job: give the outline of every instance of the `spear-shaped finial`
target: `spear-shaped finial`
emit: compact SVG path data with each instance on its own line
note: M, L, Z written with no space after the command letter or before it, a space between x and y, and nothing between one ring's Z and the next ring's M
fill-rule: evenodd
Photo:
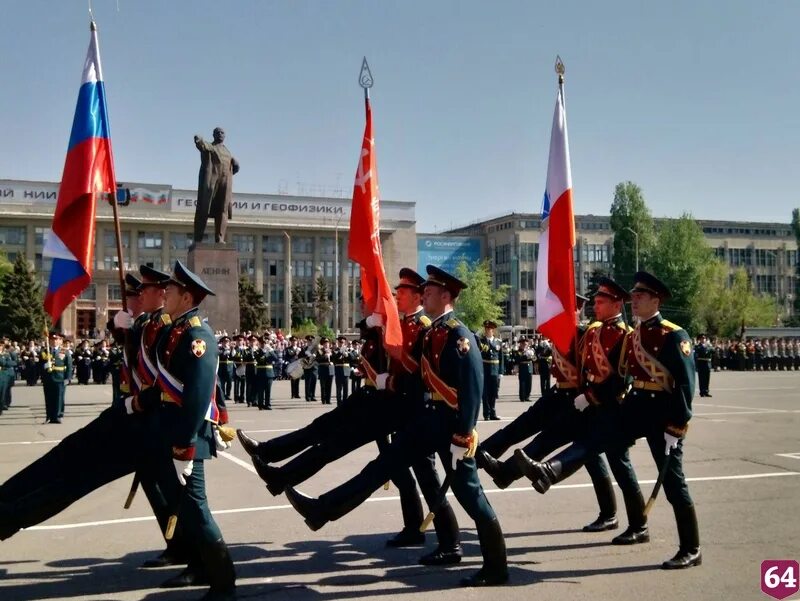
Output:
M559 55L557 55L555 65L555 70L558 75L559 80L559 84L564 84L564 79L565 67L563 62Z
M369 89L373 86L374 82L366 57L363 57L362 64L359 77L359 84L364 90L365 98L369 98Z

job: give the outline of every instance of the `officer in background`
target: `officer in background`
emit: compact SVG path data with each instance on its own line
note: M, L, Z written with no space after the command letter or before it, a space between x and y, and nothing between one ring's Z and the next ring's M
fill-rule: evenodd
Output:
M528 346L528 340L524 337L520 337L517 349L512 354L512 360L517 371L519 383L519 398L521 402L531 402L533 364L535 354Z
M542 395L551 387L551 377L552 349L548 341L543 338L538 343L535 350L536 356L536 365L540 381L540 390Z
M238 404L245 402L245 398L246 370L244 354L246 349L245 339L244 335L240 334L235 337L235 346L232 350L231 356L234 363L233 384L234 398L234 402Z
M9 350L5 339L0 340L0 415L3 411L8 409L11 403L11 390L15 377L17 362Z
M317 379L317 367L316 354L309 350L309 346L314 339L313 335L306 336L307 345L301 354L303 365L303 372L305 399L306 402L315 402Z
M362 385L363 374L361 372L358 366L360 362L360 352L362 345L362 340L355 340L350 350L350 364L352 365L350 376L352 392L354 393L360 389Z
M259 346L259 340L256 335L252 334L248 338L249 346L243 351L242 356L244 360L245 370L245 399L248 407L257 405L257 373L256 356Z
M22 374L28 386L35 386L38 380L40 371L39 360L39 354L40 350L34 341L30 341L28 347L21 352L20 357L22 364Z
M695 359L695 366L698 376L699 391L701 397L712 397L709 391L711 367L711 361L713 350L711 346L708 342L705 334L701 333L697 338L698 342L694 349ZM753 363L755 363L755 346L753 346Z
M503 372L503 360L501 342L495 335L497 324L490 319L483 322L484 336L480 338L479 342L483 365L484 379L484 385L482 398L483 402L483 420L501 420L496 411L496 404L499 393L500 380Z
M287 498L313 531L317 530L327 522L341 517L362 503L392 475L432 452L437 452L448 474L452 473L452 490L461 505L475 522L484 563L479 571L461 582L463 586L487 586L503 584L508 581L506 550L503 535L497 518L482 489L473 457L478 440L475 428L482 401L483 369L475 338L465 325L455 318L453 311L455 299L467 285L441 269L428 265L423 300L424 311L433 318L432 325L422 341L421 378L431 397L431 404L413 419L396 439L357 475L346 483L324 494L318 500L308 497L291 488L286 489Z
M257 350L254 354L254 359L256 363L256 382L257 390L256 399L259 410L271 410L271 391L273 382L275 378L276 369L278 360L276 355L269 343L269 338L265 335L262 339L262 347Z
M289 344L284 351L284 355L285 361L289 364L300 358L300 350L297 339L293 336L289 336ZM300 384L300 378L290 377L290 399L301 399L299 390Z
M222 336L218 342L219 361L218 374L219 382L221 386L225 400L231 400L231 391L233 382L234 370L234 355L229 336Z
M349 396L348 385L351 369L350 356L350 352L347 346L347 338L340 335L337 339L337 346L332 355L334 364L337 406L339 404Z
M114 342L109 351L109 370L112 381L112 398L115 403L120 398L121 390L121 377L123 358L123 349L121 344Z
M46 411L46 423L59 424L64 413L65 383L68 375L72 370L72 359L62 347L63 337L57 332L53 330L50 334L50 351L44 350L40 356Z
M84 340L73 356L78 383L84 385L88 385L91 374L91 370L93 355L88 340Z
M333 360L333 352L331 348L331 344L329 338L323 337L320 341L320 347L317 351L316 356L317 369L321 392L321 398L322 404L331 404L331 400L332 386L335 372L335 368Z
M172 322L166 334L160 338L157 351L159 376L157 382L161 392L160 433L165 452L164 468L173 472L173 489L168 495L173 501L177 510L178 523L211 588L203 598L209 601L225 601L236 598L235 571L227 546L209 508L206 494L204 461L216 455L218 447L225 448L216 428L220 420L219 407L215 401L216 389L217 344L211 328L198 317L198 307L206 296L214 294L200 278L186 268L180 261L176 261L165 292L165 310Z

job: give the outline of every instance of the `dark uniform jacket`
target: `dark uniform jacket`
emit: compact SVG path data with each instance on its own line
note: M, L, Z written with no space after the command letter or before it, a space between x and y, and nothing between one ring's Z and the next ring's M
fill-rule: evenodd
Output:
M490 340L486 337L481 337L479 341L484 371L484 376L496 376L503 373L503 362L502 343L500 339L496 338Z
M624 395L626 387L625 375L619 369L621 356L626 336L631 329L626 325L620 315L601 322L597 321L588 326L582 338L580 348L580 361L582 370L581 389L590 403L595 404L620 401Z

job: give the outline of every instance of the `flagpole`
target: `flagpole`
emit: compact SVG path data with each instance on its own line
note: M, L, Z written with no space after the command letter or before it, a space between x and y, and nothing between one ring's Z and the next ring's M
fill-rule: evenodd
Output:
M359 77L359 85L363 88L364 92L365 103L368 103L369 99L369 89L374 85L374 81L366 58L364 56Z
M112 206L118 264L118 273L121 295L122 310L127 312L127 298L124 277L124 264L122 252L121 233L116 192L116 185L110 193L109 199ZM98 31L92 13L90 0L89 15L90 13L90 30L94 35Z

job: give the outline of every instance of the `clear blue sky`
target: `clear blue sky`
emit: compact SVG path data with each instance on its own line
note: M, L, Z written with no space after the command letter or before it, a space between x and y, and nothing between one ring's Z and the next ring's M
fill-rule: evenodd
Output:
M559 53L567 67L566 89L576 213L607 214L616 182L631 179L642 187L654 215L677 215L687 210L697 217L789 221L792 208L799 205L797 165L800 154L800 2L789 0L674 0L670 2L586 2L360 0L292 1L118 0L94 0L109 105L118 179L195 187L199 163L191 138L196 132L209 139L216 124L226 128L229 147L243 166L234 186L240 192L298 192L298 183L351 190L363 129L363 101L357 79L362 56L367 55L375 78L372 94L382 198L417 202L418 231L432 231L512 211L538 212L541 203L556 85L552 62ZM0 34L0 120L5 142L0 149L0 178L59 180L89 35L86 0L28 0L4 3Z

